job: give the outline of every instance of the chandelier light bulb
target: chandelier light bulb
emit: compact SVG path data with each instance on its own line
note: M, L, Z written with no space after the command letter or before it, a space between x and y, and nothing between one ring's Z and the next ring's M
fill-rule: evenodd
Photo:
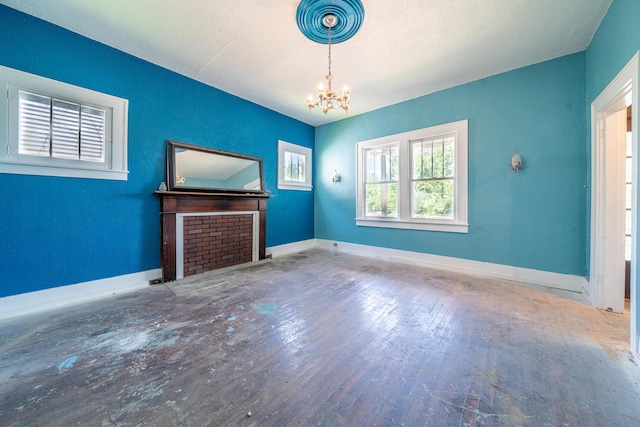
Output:
M339 96L337 91L332 90L332 84L333 76L331 72L331 30L338 24L338 18L332 13L325 15L322 22L324 27L328 28L328 74L326 75L327 85L326 90L321 83L317 91L317 100L310 97L307 100L307 104L310 114L312 109L317 106L322 110L326 117L329 110L339 108L345 109L345 115L348 111L350 94L348 89L345 85L341 96Z

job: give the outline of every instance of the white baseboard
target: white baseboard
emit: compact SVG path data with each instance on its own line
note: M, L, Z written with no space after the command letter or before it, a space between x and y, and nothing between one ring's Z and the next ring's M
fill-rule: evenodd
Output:
M316 247L328 250L332 250L359 255L387 259L393 261L419 265L432 268L456 272L510 280L574 292L581 292L587 285L586 278L579 276L549 272L526 268L463 259L443 256L364 245L316 239Z
M147 271L91 281L87 282L42 290L0 298L0 319L24 315L44 310L59 308L71 304L134 290L148 286L151 281L159 278L163 275L160 268Z
M581 291L584 298L587 302L593 306L594 306L594 303L593 296L590 291L591 287L590 282L588 278L584 278L584 285Z
M359 255L386 259L393 261L418 265L438 269L516 281L579 293L588 289L588 281L584 277L462 259L422 253L319 239L310 239L266 248L266 253L274 258L318 247L327 250L332 250ZM161 268L147 271L65 286L0 298L0 319L8 318L60 307L71 304L134 290L148 286L151 281L161 277Z
M266 248L266 254L267 256L271 255L273 258L307 250L316 247L316 239L310 239L308 240L300 241Z

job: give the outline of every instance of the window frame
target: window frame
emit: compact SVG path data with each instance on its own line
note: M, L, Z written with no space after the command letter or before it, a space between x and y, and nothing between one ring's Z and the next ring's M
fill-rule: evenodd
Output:
M356 226L408 229L462 233L468 233L468 120L453 122L411 131L358 142L356 146L357 179L356 200ZM411 205L412 201L411 186L412 179L411 170L411 143L423 139L434 139L455 135L455 139L454 214L452 219L440 218L412 218L411 213ZM366 150L375 148L387 146L397 144L399 151L399 166L398 213L397 217L389 217L366 215L365 191L366 177Z
M366 190L367 184L375 184L380 186L382 191L382 187L386 185L392 185L395 183L399 191L401 185L399 167L398 165L398 170L395 174L396 176L389 177L394 179L372 181L368 181L366 174L366 170L363 170L363 194L363 204L366 203ZM398 141L390 141L390 142L379 144L369 147L363 147L362 157L365 165L368 152L375 150L390 150L395 148L398 152L397 154L398 160L400 159L399 146ZM395 218L399 217L399 204L396 207L397 214L375 216L382 218ZM388 174L392 175L393 168L391 167ZM364 209L366 212L366 205Z
M312 149L295 144L280 140L278 140L278 177L277 188L283 190L288 190L311 191L313 187L312 184L312 170L313 166ZM304 182L289 181L285 179L285 167L286 169L285 158L286 152L297 154L305 157Z
M7 130L0 135L0 173L114 180L128 180L127 139L128 135L128 100L2 66L0 66L0 85L6 88L6 100L0 103L0 127ZM106 111L105 124L105 162L30 155L19 153L19 91L21 91L79 104L84 106L98 108Z

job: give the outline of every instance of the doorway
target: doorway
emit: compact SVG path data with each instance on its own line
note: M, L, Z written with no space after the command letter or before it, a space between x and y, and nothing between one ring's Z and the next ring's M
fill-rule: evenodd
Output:
M626 200L630 198L630 225L629 229L630 259L629 277L630 315L630 348L636 359L640 360L638 349L638 321L636 313L637 206L638 148L638 121L637 108L631 108L631 138L627 144L627 108L633 104L638 105L638 56L638 52L632 59L591 105L591 212L590 277L584 294L595 307L621 313L625 308L625 243L627 208ZM630 174L625 173L627 161L627 146L631 147Z

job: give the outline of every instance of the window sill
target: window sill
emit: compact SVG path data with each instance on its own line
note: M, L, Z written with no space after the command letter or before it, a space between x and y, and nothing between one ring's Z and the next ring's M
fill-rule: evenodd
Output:
M64 177L96 179L113 180L120 180L124 181L128 180L128 171L122 171L90 169L63 167L7 162L0 162L0 173L27 175Z
M464 223L444 222L403 221L398 219L368 218L356 218L356 225L359 226L372 227L389 228L432 231L448 232L459 233L468 233L468 224Z
M299 185L283 184L278 183L277 188L280 190L289 190L308 191L312 191L312 186L303 185Z

